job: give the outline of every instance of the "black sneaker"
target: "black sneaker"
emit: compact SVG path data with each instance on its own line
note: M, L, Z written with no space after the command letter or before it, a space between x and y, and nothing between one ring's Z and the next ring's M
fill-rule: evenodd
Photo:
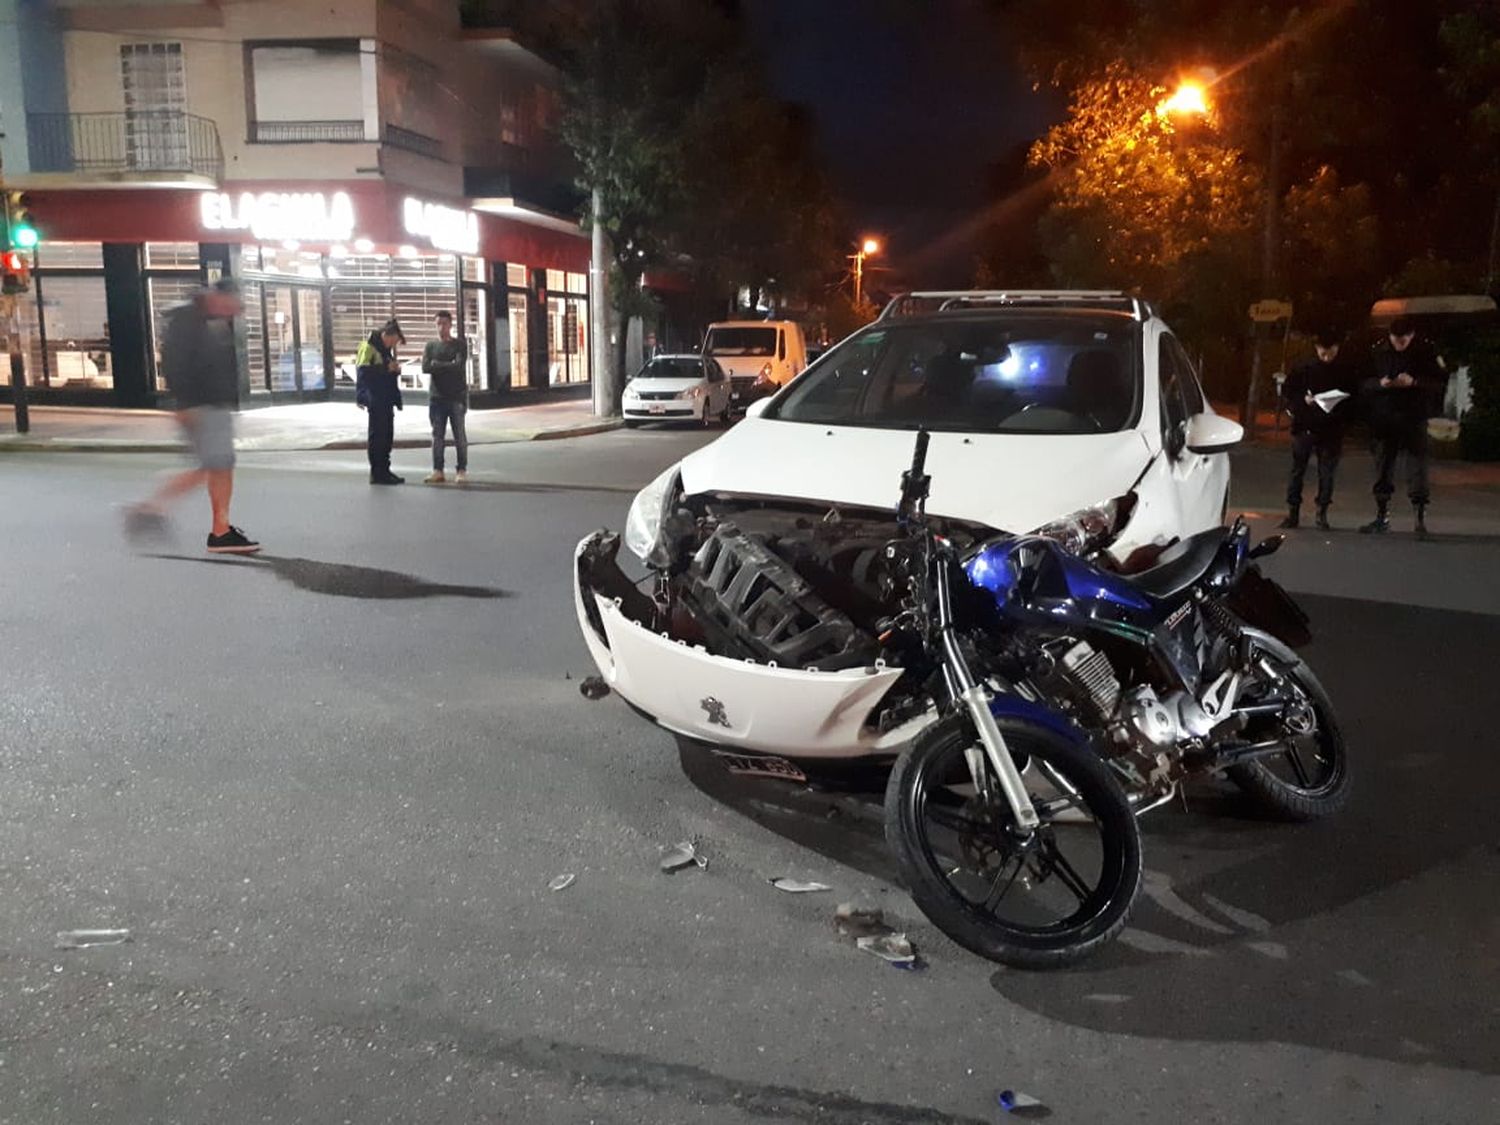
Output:
M159 511L141 505L137 505L126 509L123 514L125 535L131 540L137 542L144 542L165 540L169 537L170 525L165 515Z
M405 483L405 478L390 472L380 474L373 474L371 477L371 483L377 485L400 485Z
M231 526L227 532L221 535L210 534L207 539L207 550L211 553L250 554L260 551L261 545L247 537L239 528Z

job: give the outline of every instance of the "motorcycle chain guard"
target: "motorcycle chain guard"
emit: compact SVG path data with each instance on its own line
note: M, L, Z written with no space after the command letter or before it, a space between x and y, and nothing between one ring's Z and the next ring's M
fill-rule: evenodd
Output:
M873 664L877 646L844 614L828 604L794 568L731 522L721 523L697 550L688 568L679 594L708 638L710 650L725 656L744 658L785 667L831 671Z

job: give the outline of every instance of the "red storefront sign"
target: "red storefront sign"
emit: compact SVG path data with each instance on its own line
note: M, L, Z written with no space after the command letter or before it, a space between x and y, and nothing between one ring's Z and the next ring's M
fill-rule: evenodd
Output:
M28 191L31 210L45 241L117 242L232 242L279 241L297 236L302 223L302 242L310 248L367 239L384 253L409 243L428 253L434 249L407 229L407 202L415 193L380 182L282 182L226 183L217 193L180 189L96 189ZM575 272L587 271L590 247L585 236L496 215L478 213L479 255L486 259ZM425 200L454 210L465 210L464 200ZM258 238L252 227L275 233L272 237Z

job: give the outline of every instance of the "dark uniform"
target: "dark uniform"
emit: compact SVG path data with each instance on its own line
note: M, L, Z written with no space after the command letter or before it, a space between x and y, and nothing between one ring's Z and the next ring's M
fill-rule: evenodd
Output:
M1429 502L1427 422L1440 405L1447 380L1432 343L1414 336L1405 348L1397 351L1388 338L1376 346L1373 356L1373 375L1366 381L1364 406L1374 445L1377 475L1373 490L1377 503L1377 519L1360 530L1379 532L1389 529L1388 504L1395 491L1393 478L1397 457L1405 453L1407 493L1416 511L1418 533L1425 533L1425 509ZM1396 386L1395 379L1404 373L1412 378L1411 386Z
M1330 363L1315 356L1294 368L1284 384L1283 391L1291 418L1293 464L1286 496L1288 515L1283 526L1298 527L1305 475L1311 456L1316 453L1318 462L1317 521L1320 528L1328 528L1327 511L1331 503L1337 466L1341 457L1345 430L1350 412L1355 379L1347 364L1337 355ZM1349 396L1326 410L1318 403L1308 403L1307 397L1337 390Z

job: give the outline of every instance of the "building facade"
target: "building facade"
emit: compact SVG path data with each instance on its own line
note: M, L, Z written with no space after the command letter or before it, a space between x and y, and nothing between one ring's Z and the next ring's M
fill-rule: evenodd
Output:
M558 73L503 32L463 30L455 0L180 0L132 4L109 0L0 0L0 173L8 190L24 190L43 241L36 251L33 288L20 305L29 392L33 400L132 407L155 405L160 392L159 344L164 314L202 284L229 275L242 284L241 401L246 406L352 395L354 350L372 328L395 316L408 335L403 380L410 389L425 385L417 361L439 310L449 310L470 347L469 378L476 404L496 403L509 393L588 382L588 240L578 228L556 127L560 106Z

